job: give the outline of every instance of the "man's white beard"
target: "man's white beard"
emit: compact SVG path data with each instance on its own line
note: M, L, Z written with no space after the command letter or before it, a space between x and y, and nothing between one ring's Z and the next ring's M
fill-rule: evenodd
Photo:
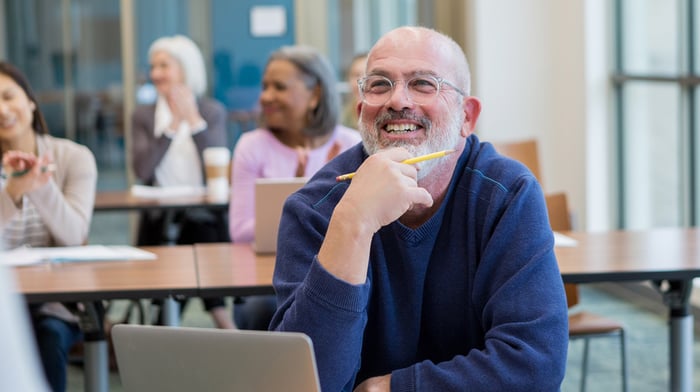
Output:
M409 151L414 157L444 150L455 149L460 142L461 134L462 120L461 116L452 116L446 127L448 127L444 135L438 136L440 133L433 129L432 122L427 121L425 129L427 137L424 143L417 145L400 141L380 142L379 139L380 131L376 123L369 129L365 123L361 118L358 123L364 146L366 152L371 155L381 150L394 147L402 147ZM417 176L419 181L424 178L434 170L441 163L441 159L433 159L414 164L419 169Z

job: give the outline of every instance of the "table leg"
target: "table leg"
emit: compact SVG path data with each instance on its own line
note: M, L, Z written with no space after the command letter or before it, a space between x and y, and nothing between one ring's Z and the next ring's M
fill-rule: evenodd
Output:
M108 345L105 336L103 323L104 315L104 308L100 302L87 302L82 304L82 307L78 313L84 338L84 383L85 391L92 392L105 392L109 391L109 360Z
M84 361L85 371L84 375L85 391L109 391L109 370L108 347L107 341L103 339L98 341L86 341L84 345Z
M692 287L692 280L681 280L677 281L669 281L666 287L659 286L665 301L670 310L669 317L670 326L669 330L670 346L670 364L671 368L670 391L677 392L691 392L693 387L693 316L690 307L690 295Z
M163 324L169 326L179 326L179 303L172 297L168 297L163 300Z

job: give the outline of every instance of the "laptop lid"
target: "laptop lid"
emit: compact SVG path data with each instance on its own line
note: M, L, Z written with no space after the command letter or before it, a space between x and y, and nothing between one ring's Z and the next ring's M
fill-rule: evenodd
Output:
M320 387L311 340L303 333L256 331L224 330L209 328L198 328L119 324L111 330L121 381L125 391L167 391L171 392L210 391L259 391L320 392Z
M307 182L307 178L299 177L293 178L261 178L256 180L255 185L255 239L253 245L254 250L258 253L275 253L277 246L278 229L282 213L283 205L287 197L299 189Z

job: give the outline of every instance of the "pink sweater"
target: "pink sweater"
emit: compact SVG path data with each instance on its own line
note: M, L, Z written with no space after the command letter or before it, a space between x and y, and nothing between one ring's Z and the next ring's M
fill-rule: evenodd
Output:
M267 129L259 128L242 135L236 145L233 155L233 166L231 182L231 200L229 208L229 231L232 242L254 242L255 222L254 216L255 206L255 195L254 186L256 178L284 178L295 177L295 173L298 163L297 151L283 144ZM309 152L308 159L304 176L310 177L326 164L329 151L336 142L340 147L340 153L361 141L360 133L352 129L339 125L335 127L331 137L324 145Z

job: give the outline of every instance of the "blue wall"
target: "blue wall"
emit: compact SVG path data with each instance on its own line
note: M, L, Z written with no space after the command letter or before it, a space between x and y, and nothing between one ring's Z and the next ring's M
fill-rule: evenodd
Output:
M260 90L263 69L269 54L281 46L294 44L295 40L294 33L295 29L294 20L294 0L267 0L263 2L259 0L212 0L212 28L213 82L212 94L231 110L250 110L256 106ZM286 7L287 25L286 33L282 36L276 37L253 37L250 32L250 11L252 6L280 5Z

